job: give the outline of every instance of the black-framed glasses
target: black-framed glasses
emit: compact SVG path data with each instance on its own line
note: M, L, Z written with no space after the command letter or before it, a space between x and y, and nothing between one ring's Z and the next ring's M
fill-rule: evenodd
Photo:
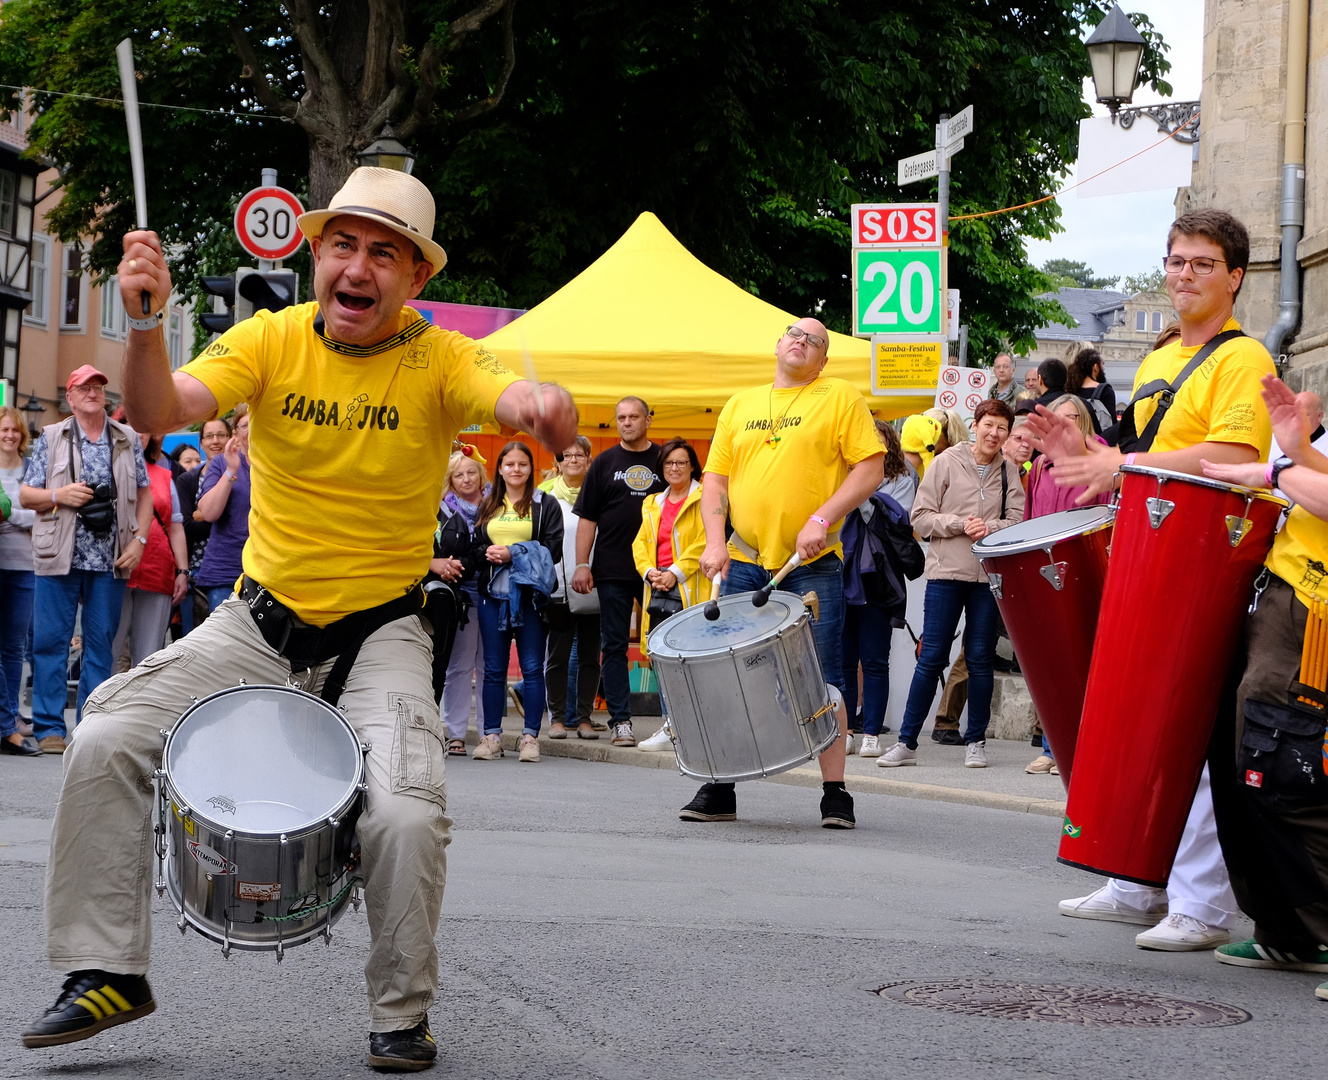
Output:
M800 327L795 325L791 325L786 328L786 335L795 340L804 339L814 348L820 348L826 346L828 342L827 338L806 331Z
M1187 262L1195 274L1199 276L1205 276L1212 273L1217 263L1227 264L1225 260L1205 257L1198 257L1186 259L1178 255L1169 255L1162 262L1163 267L1167 273L1176 274L1182 273Z
M663 468L678 468L691 469L691 464L690 459L681 462L675 461L665 461L663 464Z

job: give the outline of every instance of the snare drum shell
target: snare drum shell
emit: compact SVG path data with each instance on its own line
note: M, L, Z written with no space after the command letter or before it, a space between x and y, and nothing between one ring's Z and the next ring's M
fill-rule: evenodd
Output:
M240 686L201 699L177 721L164 746L158 819L166 838L165 884L169 896L187 926L223 946L252 950L272 950L302 944L336 921L348 903L360 860L355 828L362 807L363 755L358 738L342 713L313 696L290 687ZM281 762L257 761L258 756L280 757L262 738L271 734L272 708L277 709L283 726L277 748L296 754L295 760L338 796L313 812L296 810L285 798L288 791L248 792L249 799L233 801L222 794L203 800L198 777L215 769L217 792L234 791L236 774L267 770L266 777L281 774ZM241 825L247 810L261 816L289 820L289 824L269 830ZM205 721L220 727L221 747L216 734L190 748L188 741ZM207 749L221 760L188 763L185 755ZM246 708L246 703L261 700L264 709Z
M1160 888L1165 888L1202 769L1221 693L1237 646L1255 580L1270 549L1284 502L1264 494L1172 472L1126 466L1112 543L1058 860L1097 873ZM1248 520L1248 531L1233 548L1231 526Z
M997 554L998 549L978 543L974 548L987 575L1000 574L999 587L992 586L996 601L1040 721L1050 743L1065 788L1070 786L1103 588L1107 571L1112 515L1102 507L1092 511L1070 510L1032 520L1045 528L1044 536L1056 536L1064 531L1056 526L1083 520L1085 532L1044 542L1035 548Z
M673 617L650 636L649 647L665 710L674 735L679 769L687 776L714 782L729 783L757 779L792 769L814 758L838 737L838 721L832 710L812 631L810 614L797 598L779 598L779 602L796 606L796 619L762 640L734 647L688 651L669 647L663 638L666 626L676 633L686 627L679 620L704 618L699 605ZM753 593L737 593L719 599L721 615L750 608Z

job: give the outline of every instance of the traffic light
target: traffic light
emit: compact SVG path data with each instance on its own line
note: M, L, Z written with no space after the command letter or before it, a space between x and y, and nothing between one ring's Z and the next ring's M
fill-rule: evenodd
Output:
M249 303L236 305L239 318L247 317L261 310L277 312L298 302L299 278L295 272L287 270L246 271L242 269L236 273L236 288L241 298Z
M201 279L204 293L220 300L224 306L222 310L217 310L216 300L213 301L213 311L199 313L198 320L206 329L215 334L221 334L235 322L234 304L235 300L235 276L227 276L206 276Z

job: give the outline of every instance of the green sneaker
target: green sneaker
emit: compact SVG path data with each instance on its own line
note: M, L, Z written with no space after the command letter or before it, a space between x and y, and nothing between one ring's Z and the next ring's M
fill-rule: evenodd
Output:
M1311 953L1297 954L1263 945L1252 939L1220 946L1214 951L1218 962L1239 966L1281 970L1328 973L1328 949L1321 948Z

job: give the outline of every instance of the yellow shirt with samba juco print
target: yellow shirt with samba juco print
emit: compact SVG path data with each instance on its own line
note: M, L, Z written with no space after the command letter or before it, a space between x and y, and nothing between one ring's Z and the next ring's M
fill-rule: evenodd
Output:
M1150 450L1158 452L1182 449L1207 441L1242 444L1255 448L1261 460L1268 456L1272 435L1269 417L1261 396L1261 377L1276 373L1272 359L1259 341L1246 335L1223 344L1184 382L1164 419ZM1140 365L1134 384L1135 391L1157 378L1172 382L1202 346L1182 347L1178 339L1149 354ZM1135 430L1141 433L1154 413L1159 399L1157 395L1134 405ZM1224 324L1222 331L1241 328L1233 317Z
M399 597L425 575L431 557L441 486L454 437L466 425L493 421L497 398L517 377L481 346L460 334L435 328L412 309L402 308L395 337L368 349L324 340L315 326L318 305L310 302L275 313L263 312L232 327L182 370L211 390L223 415L241 401L250 404L251 528L243 556L244 573L266 587L305 621L319 626Z
M761 565L774 571L794 553L797 536L812 514L843 484L850 466L884 452L868 408L857 390L845 380L821 377L804 386L777 390L770 384L735 394L722 409L704 471L729 477L730 516L735 532L759 552ZM730 543L729 556L740 561L751 562ZM842 556L842 544L835 543L824 552ZM831 533L841 528L842 520L830 524Z

